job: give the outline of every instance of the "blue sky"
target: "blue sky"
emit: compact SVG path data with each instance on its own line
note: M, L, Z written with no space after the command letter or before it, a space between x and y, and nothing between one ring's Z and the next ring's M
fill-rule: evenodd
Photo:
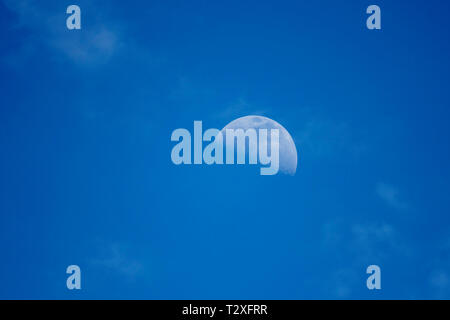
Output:
M0 1L0 148L0 298L9 299L409 299L450 299L449 150L450 63L448 12L450 5L441 1L207 1L74 1ZM236 118L251 114L265 115L279 122L291 133L298 151L299 163L296 176L259 176L259 168L227 166L174 166L170 160L171 132L178 127L192 130L193 120L202 120L205 128L221 128ZM382 267L382 291L367 291L365 269L373 263ZM66 7L72 3L82 7L82 30L69 32L66 27ZM82 269L82 291L66 290L66 266L77 263ZM366 30L366 9L372 3L382 7L382 31Z

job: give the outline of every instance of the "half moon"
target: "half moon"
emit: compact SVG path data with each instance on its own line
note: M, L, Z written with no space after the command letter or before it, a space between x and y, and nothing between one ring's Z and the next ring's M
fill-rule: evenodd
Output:
M281 125L277 122L269 118L261 116L249 115L251 116L245 116L232 121L223 128L222 133L225 138L225 129L241 129L245 130L252 128L258 131L258 129L279 129L279 170L283 173L293 175L296 173L297 163L297 150L294 142L288 131ZM270 144L268 146L270 149Z

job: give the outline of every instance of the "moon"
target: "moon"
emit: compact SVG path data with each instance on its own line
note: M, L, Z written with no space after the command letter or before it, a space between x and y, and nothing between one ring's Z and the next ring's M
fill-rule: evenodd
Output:
M279 171L285 174L295 175L297 167L297 150L294 142L288 131L281 125L277 122L269 118L255 115L249 115L234 120L225 126L222 130L222 133L225 137L225 129L241 129L245 130L252 128L256 130L261 129L279 129ZM270 149L270 144L268 146Z

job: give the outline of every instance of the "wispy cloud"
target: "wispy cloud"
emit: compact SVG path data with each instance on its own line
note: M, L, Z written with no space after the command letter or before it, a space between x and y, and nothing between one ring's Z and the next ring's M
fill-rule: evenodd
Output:
M400 198L399 191L397 188L389 184L383 183L378 183L376 187L376 192L381 199L388 205L393 208L399 210L405 210L409 208L409 207L408 203L407 203Z
M113 244L106 248L102 254L101 253L101 258L94 259L91 261L93 265L105 268L111 271L118 273L131 279L135 277L140 274L143 269L143 265L138 261L134 259L127 255L126 246L117 244Z
M338 298L345 298L350 296L355 288L362 288L361 275L365 273L365 268L372 264L379 265L382 269L384 263L394 256L401 256L406 257L410 256L410 252L409 248L398 234L393 225L385 222L368 222L346 223L342 220L334 220L324 225L323 233L324 247L332 255L335 260L335 268L334 272L330 273L330 280L333 285L334 295ZM352 260L344 260L340 257L352 257Z
M431 298L436 299L449 299L450 293L450 274L448 271L449 264L445 261L439 266L435 266L437 267L431 271L429 279L429 284L431 291Z
M329 120L315 118L317 119L310 119L304 123L303 127L299 133L297 138L303 149L309 150L314 154L320 156L326 155L331 153L335 150L343 147L348 138L348 126L344 123L335 123Z
M341 156L344 154L354 157L358 157L367 151L367 146L356 138L351 125L345 121L333 118L319 112L312 108L305 107L297 111L297 129L293 132L293 138L300 147L303 154L309 157L321 157L319 158L334 157L337 153Z
M450 238L448 238L448 232L444 237L445 240L441 241L440 244L429 249L430 252L436 252L434 258L429 263L429 273L428 284L431 291L431 298L436 299L449 299L450 297Z
M48 48L48 54L61 54L65 57L76 63L83 64L106 62L121 47L122 43L118 29L112 29L115 24L106 25L107 21L103 20L102 22L94 23L87 29L83 27L83 13L85 7L81 8L82 20L82 30L67 30L64 20L68 17L63 6L58 6L59 11L51 10L37 2L22 0L3 0L5 6L17 16L17 20L14 28L27 30L30 34L22 45L15 54L7 57L6 62L17 65L33 57L33 53L42 48Z
M268 109L258 108L247 102L247 100L241 97L236 100L225 107L222 111L217 113L216 117L220 119L224 119L230 121L237 118L244 116L251 115L264 115L268 114Z
M391 254L395 253L408 254L405 246L404 246L393 225L383 222L369 222L346 224L342 221L332 221L324 225L323 234L324 244L328 247L344 247L346 251L358 257L358 261L366 263L373 263L384 260Z
M439 290L444 290L448 288L450 284L450 277L448 273L442 270L438 270L440 271L436 271L431 275L430 280L431 285L435 288Z
M351 232L353 247L358 254L361 260L367 263L373 263L375 264L380 263L386 259L392 254L406 253L402 246L394 228L391 224L385 223L366 223L362 224L356 224L351 227Z

